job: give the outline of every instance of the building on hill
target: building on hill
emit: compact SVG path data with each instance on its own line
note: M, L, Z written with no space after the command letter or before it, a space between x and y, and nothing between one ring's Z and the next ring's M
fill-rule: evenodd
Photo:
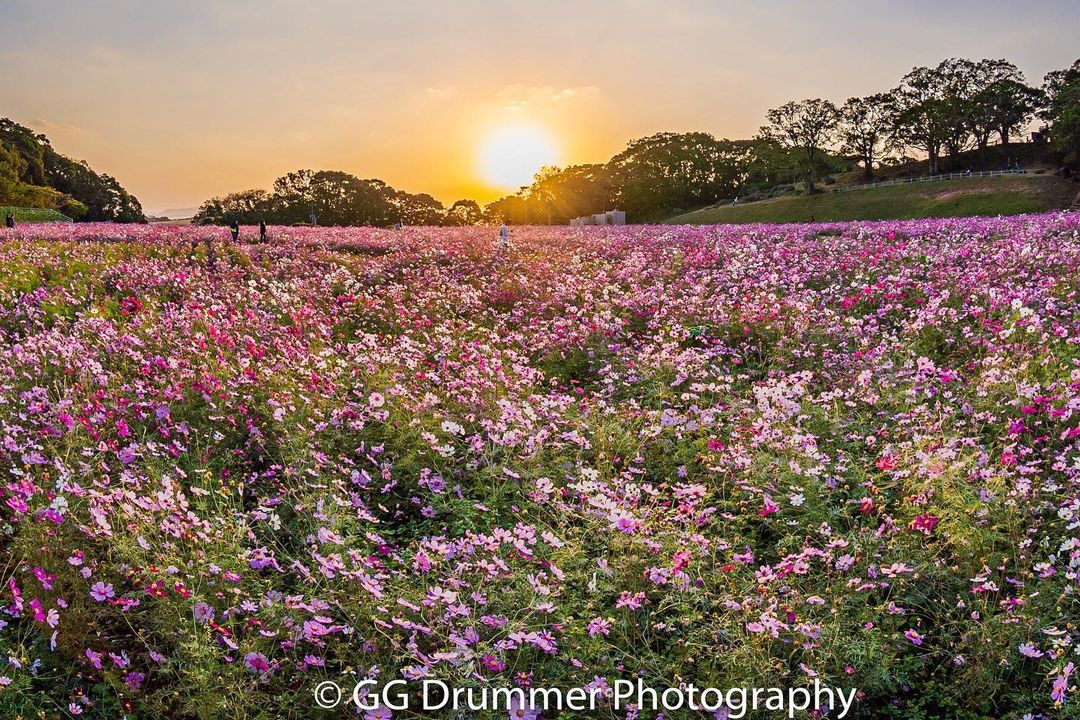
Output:
M626 225L626 212L619 210L611 210L606 212L570 219L570 226L610 225Z

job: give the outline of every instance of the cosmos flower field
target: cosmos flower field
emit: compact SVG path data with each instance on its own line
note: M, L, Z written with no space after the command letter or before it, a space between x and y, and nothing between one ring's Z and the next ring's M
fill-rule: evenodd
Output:
M134 718L390 717L390 711L318 710L311 693L321 681L439 678L456 685L603 687L621 677L670 685L799 686L819 681L859 690L853 717L1078 718L1080 614L1080 213L1037 216L824 225L514 229L508 256L497 253L492 228L338 229L270 228L270 242L230 244L225 228L27 224L0 236L0 717Z

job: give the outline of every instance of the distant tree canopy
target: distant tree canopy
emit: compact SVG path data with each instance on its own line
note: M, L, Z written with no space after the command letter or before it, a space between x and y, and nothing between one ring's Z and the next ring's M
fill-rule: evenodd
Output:
M973 61L950 57L935 67L916 67L904 77L899 87L891 92L896 108L892 130L893 144L900 149L913 149L928 155L931 174L940 172L942 155L956 158L967 149L978 148L984 163L986 149L995 134L1002 145L1008 145L1012 136L1028 124L1045 101L1043 92L1027 85L1023 75L1014 64L1004 59Z
M56 152L45 135L37 134L9 119L0 119L0 205L54 208L78 220L93 221L146 222L140 202L124 189L115 178L94 172L86 163L72 160Z
M246 224L253 224L263 221L274 224L300 224L389 226L398 223L413 225L442 225L446 219L446 211L439 201L427 194L413 194L397 190L378 179L362 180L346 172L299 170L277 178L270 192L263 190L248 190L210 199L203 203L195 217L196 222L211 224L226 224L236 221ZM475 222L478 209L476 213L459 215Z
M573 218L619 208L638 221L659 218L675 210L695 207L793 182L803 175L804 164L798 149L786 146L774 138L762 136L751 140L718 139L707 133L660 133L630 142L626 148L606 163L541 169L530 186L487 205L483 214L488 221L506 220L515 223L564 224ZM814 173L832 172L848 164L843 159L822 150L814 150Z
M631 142L625 149L610 160L608 164L615 203L634 217L646 217L657 208L691 208L737 193L745 179L753 148L727 140L718 140L706 133L661 133Z
M447 211L444 217L443 224L450 226L467 226L479 224L483 219L483 212L478 202L470 199L463 199L454 202Z

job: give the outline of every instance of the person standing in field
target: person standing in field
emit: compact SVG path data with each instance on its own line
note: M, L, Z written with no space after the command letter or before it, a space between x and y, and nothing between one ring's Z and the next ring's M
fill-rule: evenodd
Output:
M231 230L232 239L234 242L238 241L239 233L239 222L235 219L230 225L230 232Z
M15 229L15 221L13 213L9 211L6 216L5 221L6 227L10 229Z
M267 242L267 228L266 224L264 220L260 219L259 230L260 242Z
M502 252L507 252L509 248L509 232L508 221L504 221L499 228L499 247Z

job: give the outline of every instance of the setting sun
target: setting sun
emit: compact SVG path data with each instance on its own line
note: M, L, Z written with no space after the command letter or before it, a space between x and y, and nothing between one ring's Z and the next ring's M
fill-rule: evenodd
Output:
M495 187L506 189L515 189L530 183L535 173L543 166L559 164L560 154L555 142L543 129L532 125L512 125L498 128L485 139L479 150L479 169L484 181Z

